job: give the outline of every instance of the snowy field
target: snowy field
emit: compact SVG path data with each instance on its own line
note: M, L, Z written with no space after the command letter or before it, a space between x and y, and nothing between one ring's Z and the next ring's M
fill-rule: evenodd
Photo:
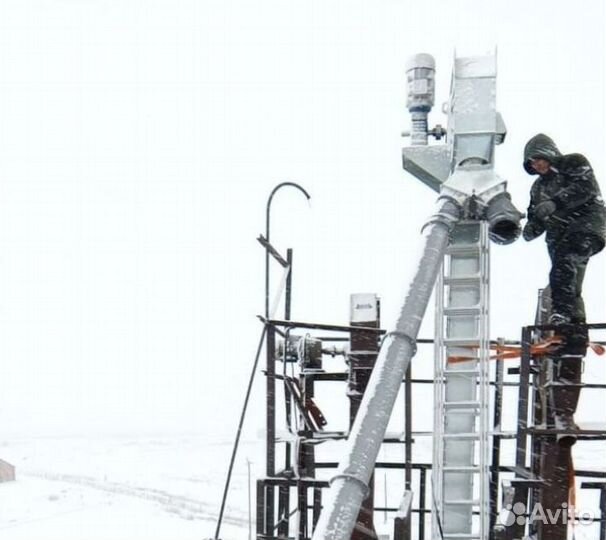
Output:
M212 443L202 437L153 437L145 438L72 439L45 438L13 440L0 443L0 457L16 465L17 481L0 485L0 539L5 540L98 540L144 539L149 540L199 540L214 536L222 489L231 443ZM246 458L252 462L251 473L261 469L261 444L246 441L241 444L240 459L236 468L221 536L227 539L245 538L248 534L248 507L246 483Z

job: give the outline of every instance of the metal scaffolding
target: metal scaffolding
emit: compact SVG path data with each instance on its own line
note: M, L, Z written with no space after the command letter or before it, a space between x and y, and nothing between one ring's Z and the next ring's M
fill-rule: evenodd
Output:
M575 488L569 484L583 478L580 485L582 489L600 490L600 512L591 521L597 525L596 540L606 540L606 473L601 462L596 464L603 468L576 470L572 467L571 446L558 444L558 438L564 435L573 436L578 446L590 441L606 441L606 425L574 428L561 428L554 423L555 416L560 408L570 407L569 398L566 394L553 393L554 387L578 393L581 389L605 392L606 381L601 383L572 383L559 383L548 376L555 362L567 362L575 359L557 357L557 353L538 357L531 353L532 344L554 330L553 326L538 324L522 328L522 353L520 367L509 370L520 377L517 414L518 424L516 439L516 464L512 470L515 474L514 478L505 481L503 487L503 506L511 516L510 525L503 530L503 540L514 540L528 535L539 540L567 540L569 524L579 520L571 515L551 523L532 519L533 510L539 505L541 512L564 516L569 503L570 490ZM606 330L606 324L588 324L582 326L589 331L590 338L595 331ZM575 402L572 411L577 408Z

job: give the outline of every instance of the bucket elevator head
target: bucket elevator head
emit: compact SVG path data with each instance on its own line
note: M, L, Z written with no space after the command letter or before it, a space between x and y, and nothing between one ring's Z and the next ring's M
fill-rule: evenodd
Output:
M403 148L403 162L404 168L443 196L450 197L463 206L465 218L488 220L490 239L499 244L508 244L516 240L521 232L520 221L523 216L514 206L508 193L506 181L498 176L494 169L494 147L504 141L506 133L505 123L496 109L496 59L493 55L473 57L455 58L449 101L443 107L448 116L448 125L445 144L428 145L428 135L436 135L440 129L427 130L428 116L434 103L435 63L430 55L424 53L412 56L407 66L408 109L411 115L411 146Z

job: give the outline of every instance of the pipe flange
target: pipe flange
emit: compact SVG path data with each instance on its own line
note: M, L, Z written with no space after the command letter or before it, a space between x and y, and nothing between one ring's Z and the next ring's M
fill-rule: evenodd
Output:
M353 481L361 487L363 492L363 498L365 499L369 495L370 491L369 487L366 482L365 482L358 477L352 474L346 472L342 472L337 474L330 479L329 483L332 487L333 482L339 479L343 479L346 481Z
M411 347L412 351L412 356L416 355L417 349L417 343L416 339L405 333L400 331L395 330L390 332L386 333L384 339L391 337L402 339L408 342Z
M438 198L438 201L444 201L437 213L433 214L427 222L422 226L421 233L430 225L438 224L446 226L449 231L453 229L460 218L460 214L462 210L460 202L452 197L443 195Z

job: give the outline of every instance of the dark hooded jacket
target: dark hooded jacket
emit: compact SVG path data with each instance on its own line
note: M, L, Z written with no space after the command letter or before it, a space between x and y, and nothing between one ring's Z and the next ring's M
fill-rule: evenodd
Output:
M529 163L531 159L546 159L551 165L550 171L536 179L531 189L531 199L527 214L528 220L523 232L525 240L531 240L546 232L546 241L550 250L564 242L576 242L580 237L592 239L593 254L604 248L606 237L606 211L599 187L590 164L582 154L562 155L551 138L543 134L538 134L528 141L524 150L524 168L530 174L537 174ZM540 220L535 213L535 209L538 204L550 200L554 202L556 210L544 220Z

